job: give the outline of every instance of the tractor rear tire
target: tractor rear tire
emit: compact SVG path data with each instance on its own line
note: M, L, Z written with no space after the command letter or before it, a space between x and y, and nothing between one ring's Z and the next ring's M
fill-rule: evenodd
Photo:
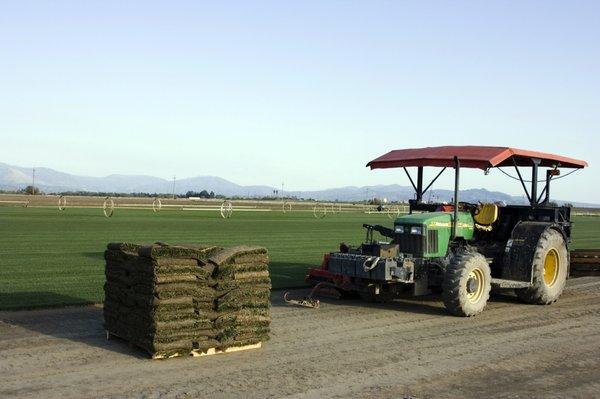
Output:
M457 316L468 317L481 313L484 309L488 301L491 288L491 271L488 263L484 256L479 253L470 251L463 251L456 254L446 269L444 278L442 295L445 306L450 313Z
M514 290L518 297L524 302L532 304L538 304L545 305L553 303L560 297L565 286L568 272L569 258L567 247L563 235L555 229L547 229L540 237L534 254L532 268L532 286L527 288Z

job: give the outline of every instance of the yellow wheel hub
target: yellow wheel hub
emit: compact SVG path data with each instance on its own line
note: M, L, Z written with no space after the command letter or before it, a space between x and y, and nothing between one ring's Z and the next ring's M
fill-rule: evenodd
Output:
M545 257L544 262L544 283L549 287L554 285L557 279L558 274L560 267L559 255L556 249L552 248L548 252Z
M484 291L484 283L485 279L484 274L482 270L478 268L471 270L468 276L467 281L467 299L472 303L478 302L481 298Z

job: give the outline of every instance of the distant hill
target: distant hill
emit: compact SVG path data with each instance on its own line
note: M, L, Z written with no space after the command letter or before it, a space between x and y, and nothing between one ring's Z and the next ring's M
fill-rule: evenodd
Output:
M36 187L47 193L70 191L110 192L121 193L171 193L173 182L162 178L143 175L111 175L104 177L79 176L57 171L49 168L36 168ZM287 196L328 201L361 201L369 197L386 198L391 201L406 201L414 196L412 187L393 184L357 187L351 186L314 191L285 191ZM199 176L176 181L175 190L176 194L184 194L189 191L208 190L224 196L259 197L271 196L276 188L262 185L254 186L242 186L216 176ZM0 190L16 190L21 189L32 183L32 169L0 163ZM483 189L470 189L461 191L461 200L469 202L481 201L486 202L501 201L514 204L527 204L525 196L512 196L505 193ZM434 189L428 192L425 197L426 200L449 201L453 198L453 190ZM577 206L598 207L598 205L572 202Z
M392 185L382 185L359 187L353 186L329 189L317 191L298 191L286 192L286 194L307 198L313 198L321 200L335 201L337 199L342 199L352 201L358 201L363 200L368 197L386 198L390 201L406 201L414 197L414 191L412 186L403 186L394 184ZM471 189L461 191L460 199L467 202L488 201L504 201L508 203L527 203L524 197L515 197L501 192L491 191L484 189ZM433 189L426 193L425 200L445 201L449 201L453 198L454 194L453 190Z
M173 188L173 182L162 178L144 175L111 175L104 177L97 177L79 176L53 170L53 169L35 167L35 186L46 192L79 191L132 193L136 192L159 193L171 193ZM213 176L200 176L191 178L176 180L175 192L182 195L188 191L195 191L206 190L227 196L244 196L259 197L272 195L274 188L266 186L241 186L221 178ZM0 163L0 189L7 190L15 190L23 188L32 183L32 168L26 168Z

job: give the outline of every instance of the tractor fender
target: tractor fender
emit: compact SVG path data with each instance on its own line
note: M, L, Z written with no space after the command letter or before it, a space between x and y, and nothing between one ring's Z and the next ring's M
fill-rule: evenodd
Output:
M558 225L553 223L524 221L519 223L513 228L510 239L506 243L503 260L502 279L527 282L532 283L532 275L533 261L538 242L542 234L548 229L559 231L564 237L566 243L568 242L564 230Z

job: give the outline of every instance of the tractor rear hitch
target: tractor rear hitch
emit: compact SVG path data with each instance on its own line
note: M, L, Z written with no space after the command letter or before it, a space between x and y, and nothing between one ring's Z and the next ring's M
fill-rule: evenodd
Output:
M319 293L334 297L338 299L341 295L337 288L334 284L327 282L320 282L312 289L308 296L307 296L302 299L289 299L289 292L284 292L284 299L287 304L317 309L320 307L320 300L313 297Z

